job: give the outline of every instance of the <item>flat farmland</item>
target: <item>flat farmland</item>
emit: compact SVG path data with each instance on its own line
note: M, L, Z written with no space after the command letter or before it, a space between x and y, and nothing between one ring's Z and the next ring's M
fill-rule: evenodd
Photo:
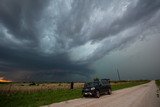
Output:
M0 86L0 93L16 93L18 92L27 93L25 92L29 93L41 91L47 90L51 90L66 89L70 89L70 85L72 84L68 83L16 83L12 82L14 83L1 83ZM145 81L112 81L111 83L113 90L120 89L127 86L130 87L128 86L133 86L135 84L136 86L138 82L138 84L140 83L147 82ZM74 84L74 89L79 89L83 88L84 84L84 83L77 82L75 83Z
M40 91L48 90L52 90L65 89L70 89L70 83L3 83L1 84L0 85L0 92L3 93L14 93L18 92L27 93L25 92L30 93ZM74 87L75 89L82 88L84 85L84 83L74 83Z
M81 95L82 88L84 85L84 83L74 83L74 89L70 90L70 83L1 83L0 86L0 107L11 107L9 106L16 107L36 107L44 105L65 101L73 99L82 98L82 93ZM149 82L150 81L113 81L112 83L111 81L113 91L117 90L131 87L135 86Z

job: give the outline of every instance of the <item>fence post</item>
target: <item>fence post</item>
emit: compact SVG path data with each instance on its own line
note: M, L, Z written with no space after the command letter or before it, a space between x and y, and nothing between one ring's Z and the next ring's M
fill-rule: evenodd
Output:
M71 82L70 89L73 89L74 85L74 82Z

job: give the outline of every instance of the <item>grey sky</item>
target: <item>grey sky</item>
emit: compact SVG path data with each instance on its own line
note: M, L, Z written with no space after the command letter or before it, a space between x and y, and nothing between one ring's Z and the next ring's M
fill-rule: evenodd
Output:
M102 1L94 0L43 0L0 0L0 76L16 81L64 81L87 80L96 77L107 77L112 79L116 79L115 73L113 65L116 65L120 71L123 79L157 79L160 75L160 69L159 65L160 51L159 47L160 35L160 0L111 0L100 0Z

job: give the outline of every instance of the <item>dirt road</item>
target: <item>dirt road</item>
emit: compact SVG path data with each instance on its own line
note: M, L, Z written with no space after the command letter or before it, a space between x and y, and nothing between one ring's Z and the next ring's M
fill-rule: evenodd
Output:
M47 106L45 107L160 107L160 98L157 97L156 92L157 88L155 84L155 81L152 81L146 84L141 85L130 88L119 90L118 91L114 91L112 95L106 95L102 96L99 98L83 98L72 100L67 101L59 103L55 103Z

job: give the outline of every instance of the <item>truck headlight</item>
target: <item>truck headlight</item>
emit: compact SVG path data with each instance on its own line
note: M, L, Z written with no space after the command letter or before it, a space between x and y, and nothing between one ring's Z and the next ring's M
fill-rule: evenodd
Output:
M95 87L92 87L91 90L95 90Z

